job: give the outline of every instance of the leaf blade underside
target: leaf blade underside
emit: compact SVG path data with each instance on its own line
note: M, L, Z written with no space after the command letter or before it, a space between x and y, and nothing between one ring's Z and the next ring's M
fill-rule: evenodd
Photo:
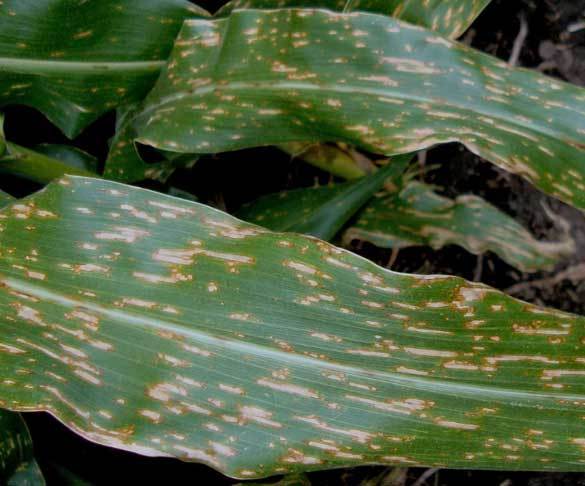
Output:
M578 207L585 208L585 171L582 141L585 130L585 90L525 70L513 69L496 59L440 37L428 31L384 16L363 13L344 15L322 10L284 10L268 11L236 11L227 19L186 21L176 43L169 66L145 101L145 109L135 118L139 141L160 149L194 153L228 151L254 146L297 141L343 141L385 155L416 151L442 143L459 141L476 153L507 170L527 178L540 189ZM566 169L558 171L561 162Z
M269 232L206 206L103 180L68 177L29 198L16 202L0 213L0 313L0 370L9 380L0 381L0 406L18 411L46 410L90 440L148 455L170 455L207 464L231 476L246 478L367 463L424 464L459 467L585 470L583 358L584 318L519 302L485 286L450 277L404 275L387 271L355 255L310 237Z

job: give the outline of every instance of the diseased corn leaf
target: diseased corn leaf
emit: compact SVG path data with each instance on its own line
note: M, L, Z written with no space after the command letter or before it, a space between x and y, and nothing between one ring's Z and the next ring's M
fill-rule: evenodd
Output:
M91 441L150 455L166 455L203 462L229 475L243 478L369 463L407 464L504 469L585 470L584 318L523 303L486 286L453 277L408 275L390 272L358 256L311 237L271 232L202 205L103 180L69 177L1 211L0 262L0 406L18 411L46 410Z
M185 0L103 0L97 1L53 0L4 0L0 6L0 105L14 103L30 105L41 111L67 135L73 137L102 114L122 104L141 100L149 90L156 79L185 17L205 14L202 10Z
M362 11L390 15L439 32L451 38L459 37L489 4L491 0L275 0L232 0L218 12L218 16L226 15L237 9L252 8L256 9L263 8L301 7L306 8L325 8L345 12Z
M534 271L548 268L575 251L574 241L568 235L560 242L545 242L537 240L521 225L512 218L477 196L461 196L454 200L438 195L431 186L415 181L410 181L399 191L383 192L369 200L352 225L343 232L343 242L346 246L353 240L366 241L383 248L399 248L411 246L424 245L437 249L449 244L458 244L476 255L490 250L512 265L524 271ZM352 183L292 190L265 196L243 207L236 215L240 218L276 231L288 231L314 233L306 230L308 221L312 221L314 212L320 212L325 204L331 206L330 200L341 198ZM336 212L334 205L330 210Z
M381 195L372 199L360 214L353 226L344 232L343 239L346 244L353 240L367 241L382 248L399 248L408 246L425 245L437 249L449 244L458 244L476 255L490 250L512 265L524 271L536 271L551 267L564 257L572 255L575 251L575 241L567 234L558 242L539 241L519 223L480 197L469 195L460 196L453 200L439 195L428 185L412 180L398 193Z
M27 427L19 414L0 409L0 483L9 486L31 486L44 485L45 483L41 472L33 457L33 451L32 442Z
M31 437L24 421L18 413L0 410L0 484L6 484L10 486L33 486L45 484L42 474L33 457L33 447ZM0 207L14 201L14 197L0 190Z
M505 169L524 176L542 190L580 208L585 208L585 151L582 146L585 132L585 90L529 71L510 68L499 60L452 42L420 28L383 16L363 13L344 15L321 10L236 11L228 18L217 20L186 20L167 69L147 99L146 107L135 119L140 141L158 148L180 152L214 152L293 141L344 141L378 153L391 154L411 152L445 142L459 141L478 154Z
M327 8L344 12L360 10L391 15L438 31L451 37L457 37L466 30L481 11L489 4L491 0L414 0L355 0L278 0L233 0L227 4L217 13L216 17L230 14L234 9L251 8L314 7ZM303 160L332 174L347 179L356 179L366 174L347 153L333 145L317 144L292 143L278 145L279 148L292 155L298 156Z
M132 118L136 114L137 105L130 105L119 109L117 115L116 132L111 142L109 151L104 170L104 177L113 180L130 183L147 179L154 179L164 182L170 177L177 167L189 166L195 163L198 157L185 154L173 154L177 160L164 160L160 162L150 163L143 160L133 142L136 134L131 122Z
M88 176L96 175L91 169L97 167L97 160L90 155L76 148L63 145L41 145L32 150L10 142L6 141L3 129L3 116L0 112L0 171L16 175L41 183L47 183L66 174Z
M374 194L380 190L388 178L399 178L406 168L412 157L411 155L403 155L395 158L384 167L372 174L354 182L332 187L336 188L323 194L327 196L319 199L318 203L306 207L306 211L298 205L292 210L293 214L288 215L278 211L278 216L271 215L276 227L271 229L308 234L326 240L332 239L339 231L371 198ZM240 218L263 224L256 218L252 219L258 209L257 205L247 207L239 214ZM277 196L262 204L263 212L271 212L270 203L281 198ZM252 213L247 213L246 209Z

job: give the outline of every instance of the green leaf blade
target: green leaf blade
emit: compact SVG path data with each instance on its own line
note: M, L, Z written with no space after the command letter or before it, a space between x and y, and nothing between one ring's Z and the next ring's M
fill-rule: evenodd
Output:
M292 225L288 227L287 231L297 232L314 236L327 241L333 238L339 231L384 184L388 178L397 178L403 173L411 159L412 155L404 155L395 158L386 165L372 174L347 185L338 193L332 194L330 199L318 206L305 218L300 218Z
M0 405L15 410L46 410L92 441L149 455L170 455L207 464L231 476L250 478L290 472L372 463L428 464L461 467L585 470L582 362L585 318L524 304L490 288L451 277L425 277L391 273L357 256L310 237L269 232L202 205L102 180L68 177L32 197L13 204L2 212L0 272L0 366L12 382L0 381ZM521 439L512 451L507 447L512 436Z
M141 100L155 82L176 34L187 16L205 15L202 10L183 0L136 0L83 2L73 8L69 3L57 0L26 1L6 0L0 7L0 105L16 103L32 106L41 111L67 135L72 138L102 114L120 105Z
M134 143L136 135L132 122L132 118L137 112L138 104L121 107L117 113L116 133L111 141L110 148L104 169L104 177L113 180L126 183L131 183L148 179L153 179L165 182L177 167L191 167L199 157L186 154L176 154L172 152L165 155L166 160L159 162L147 162L142 159ZM174 161L172 156L176 157Z
M289 8L293 7L304 8L326 8L345 12L361 11L389 15L436 31L451 38L459 37L492 0L350 0L280 0L276 2L272 0L232 0L218 12L218 16L229 14L236 9Z
M236 11L228 19L186 21L167 70L146 101L145 110L135 119L140 142L162 149L197 153L225 151L260 145L298 141L342 141L388 155L410 152L448 142L459 141L476 153L507 170L527 178L540 189L578 207L585 208L585 173L582 140L585 129L585 90L524 70L512 69L500 61L416 27L383 16L368 14L343 15L325 11L323 10ZM242 46L241 37L247 36L248 42ZM305 37L296 40L295 31ZM557 170L561 162L565 170Z
M6 141L4 133L4 117L0 112L0 146L4 148L0 156L0 172L10 173L40 183L48 183L66 174L84 176L96 176L98 162L95 157L73 146L57 144L42 144L31 149ZM5 202L0 199L0 203Z

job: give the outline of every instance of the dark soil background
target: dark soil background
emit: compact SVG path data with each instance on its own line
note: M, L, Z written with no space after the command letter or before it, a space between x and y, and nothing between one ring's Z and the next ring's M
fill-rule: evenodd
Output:
M561 237L564 225L568 225L577 243L577 253L550 273L522 274L491 253L479 258L454 245L435 252L427 247L402 250L397 254L368 245L357 245L352 249L375 262L399 271L422 273L446 273L484 282L525 300L585 315L585 218L582 213L544 195L519 178L501 171L457 145L448 145L428 152L421 178L440 186L445 194L451 196L466 193L478 194L519 220L539 238L553 240ZM518 65L539 70L550 75L585 86L585 0L495 0L463 37L465 43L508 61L516 43L519 50ZM62 466L92 484L231 484L235 482L203 466L166 459L152 459L88 443L45 414L26 414L34 440L38 459L50 485L62 484L67 475ZM191 170L178 173L167 183L196 194L204 202L231 211L263 194L328 181L331 177L270 147L206 157ZM313 485L407 486L474 484L478 486L585 486L585 474L553 474L545 473L429 470L422 468L398 469L382 467L364 467L308 474ZM35 111L18 106L7 109L7 137L26 146L45 142L67 143L60 133ZM73 143L103 159L108 151L104 141L113 134L114 116L109 114L92 126ZM26 195L37 187L3 175L0 187L18 196ZM201 6L213 10L225 2L216 0L200 1ZM528 29L525 39L520 35L522 24ZM165 188L154 183L147 183L150 188Z

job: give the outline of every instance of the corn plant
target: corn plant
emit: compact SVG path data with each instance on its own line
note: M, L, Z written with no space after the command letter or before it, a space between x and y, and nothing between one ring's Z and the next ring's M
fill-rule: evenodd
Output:
M47 186L20 200L0 194L0 454L0 481L43 484L20 412L45 411L91 442L150 456L166 456L203 463L231 477L245 479L366 464L566 471L585 471L585 318L520 301L485 285L452 276L403 274L387 270L343 248L356 239L385 248L457 244L478 255L489 250L527 273L552 267L576 248L568 233L557 242L541 242L516 221L478 196L446 197L412 176L416 153L442 143L458 142L488 161L531 182L536 188L579 209L585 209L585 90L532 71L516 68L456 41L490 0L278 0L233 0L213 15L185 0L4 0L0 2L0 106L23 104L38 110L70 139L108 112L116 111L116 131L104 161L67 145L24 146L10 141L0 130L0 171ZM191 167L200 156L272 144L290 153L300 150L308 162L351 180L267 196L243 207L235 216L206 205L131 185L149 179L166 180L174 171ZM381 156L365 169L350 155L361 150ZM144 159L142 145L158 152L155 164Z

